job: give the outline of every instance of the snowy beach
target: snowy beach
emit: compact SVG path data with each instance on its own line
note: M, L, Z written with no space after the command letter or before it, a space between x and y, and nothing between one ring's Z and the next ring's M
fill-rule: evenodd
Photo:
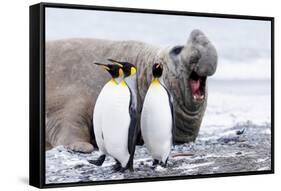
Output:
M137 146L135 156L134 164L135 172L114 173L111 168L115 161L111 157L107 157L105 162L101 168L89 163L87 160L98 158L98 150L89 154L77 153L60 146L46 152L46 183L88 182L93 181L123 179L130 179L154 177L176 176L204 174L224 173L267 170L271 169L271 148L270 81L266 80L210 80L209 81L209 90L208 105L198 137L194 143L178 145L172 149L167 169L160 167L151 170L152 160L144 146ZM173 156L182 152L191 154L189 156Z

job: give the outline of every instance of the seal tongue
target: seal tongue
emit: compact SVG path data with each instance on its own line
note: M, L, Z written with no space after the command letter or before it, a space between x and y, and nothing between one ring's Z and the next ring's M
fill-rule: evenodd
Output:
M200 95L200 80L190 80L191 87L192 95Z
M204 100L204 93L205 83L206 77L200 77L197 73L193 72L190 75L189 80L190 90L191 88L192 99L195 101L200 101Z

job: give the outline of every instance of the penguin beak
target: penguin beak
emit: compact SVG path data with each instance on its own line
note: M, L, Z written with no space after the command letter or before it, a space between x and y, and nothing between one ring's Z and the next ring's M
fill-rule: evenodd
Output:
M109 59L107 60L113 63L118 65L119 67L123 68L123 64L121 62L111 59Z
M157 64L156 67L157 68L161 65L159 64Z
M109 71L111 69L105 64L95 62L94 64L95 64L102 67L106 70Z

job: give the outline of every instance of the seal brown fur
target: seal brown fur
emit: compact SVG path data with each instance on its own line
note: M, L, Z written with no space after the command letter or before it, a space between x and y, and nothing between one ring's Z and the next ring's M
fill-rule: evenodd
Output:
M176 127L174 131L174 138L178 143L194 141L197 136L205 110L207 102L207 90L205 100L201 103L195 103L191 101L190 89L187 83L187 79L193 69L191 65L195 63L198 68L197 72L203 75L210 76L215 72L217 63L217 57L216 50L203 33L198 30L194 30L186 44L182 46L163 48L136 41L115 41L96 39L71 39L52 41L46 42L46 145L50 148L59 145L64 145L76 151L85 152L90 152L93 150L92 119L95 101L104 84L110 79L110 76L99 67L93 64L93 62L106 62L106 59L111 58L132 63L137 66L139 110L140 112L142 103L152 77L151 70L153 64L157 62L161 62L165 68L163 75L165 83L171 92L174 98L175 105Z

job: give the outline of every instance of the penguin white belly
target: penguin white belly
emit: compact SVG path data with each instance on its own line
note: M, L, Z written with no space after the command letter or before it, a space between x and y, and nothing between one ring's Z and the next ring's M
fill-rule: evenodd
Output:
M103 117L105 114L106 116L109 110L110 112L110 106L112 103L112 96L114 93L117 86L117 84L112 81L109 81L103 88L100 93L96 101L93 116L93 125L95 136L96 142L99 148L100 154L105 154L107 153L106 150L104 143L103 135L102 130L104 125L103 121Z
M119 84L115 89L111 96L111 101L110 106L107 110L107 113L103 115L102 122L103 120L102 130L104 142L105 147L108 154L115 158L121 163L122 167L125 167L127 164L130 156L128 150L128 138L130 119L129 109L130 99L130 92L127 86L123 84Z
M149 88L144 101L141 117L141 125L142 135L146 146L150 152L153 158L159 160L163 162L166 160L169 155L171 149L172 141L172 115L169 101L169 97L164 87L160 84L152 84Z

